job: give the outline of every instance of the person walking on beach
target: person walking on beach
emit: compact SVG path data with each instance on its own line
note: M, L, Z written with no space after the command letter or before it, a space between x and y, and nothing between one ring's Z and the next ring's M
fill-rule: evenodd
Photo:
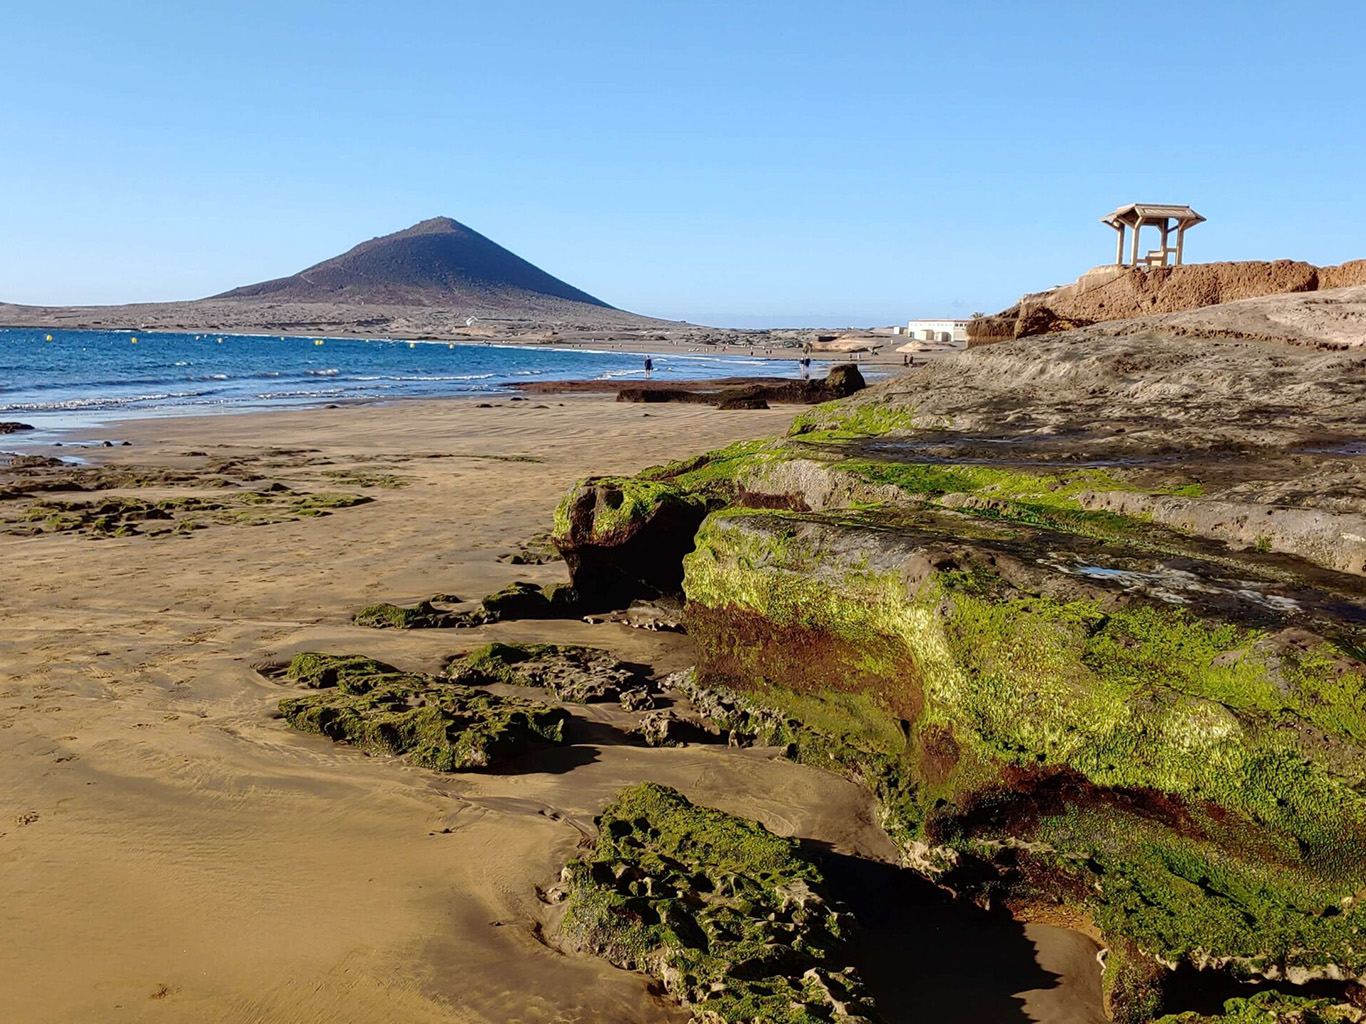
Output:
M653 369L653 365L651 357L647 355L644 360L644 370L647 377L651 375Z

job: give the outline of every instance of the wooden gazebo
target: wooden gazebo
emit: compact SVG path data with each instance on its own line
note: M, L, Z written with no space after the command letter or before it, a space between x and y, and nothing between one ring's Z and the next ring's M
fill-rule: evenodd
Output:
M1125 265L1125 229L1133 229L1128 265L1151 267L1168 265L1168 256L1173 256L1175 265L1182 264L1184 233L1188 228L1202 222L1206 219L1188 206L1157 204L1131 204L1120 207L1100 220L1118 232L1116 265ZM1139 239L1140 229L1145 226L1157 226L1161 234L1161 248L1149 251L1140 259ZM1173 228L1176 234L1176 246L1168 245Z

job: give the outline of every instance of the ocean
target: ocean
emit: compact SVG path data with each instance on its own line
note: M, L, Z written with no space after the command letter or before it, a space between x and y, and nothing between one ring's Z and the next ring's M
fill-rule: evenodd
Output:
M536 381L608 379L626 382L645 379L642 354L561 348L282 336L0 328L0 420L21 420L43 429L91 426L112 419L326 403L345 401L490 394L505 391L503 385ZM681 352L653 355L653 380L676 380L749 375L796 375L795 363Z

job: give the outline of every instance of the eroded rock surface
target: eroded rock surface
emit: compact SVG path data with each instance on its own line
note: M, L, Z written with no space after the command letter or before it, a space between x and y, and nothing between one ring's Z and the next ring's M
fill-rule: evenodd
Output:
M816 1024L870 1024L876 1012L843 954L853 921L830 903L822 873L792 840L777 837L756 823L693 804L674 789L647 783L620 792L598 818L598 837L582 857L569 862L548 898L564 905L555 939L562 947L596 954L623 968L641 971L657 979L670 996L691 1009L696 1020L712 1024Z
M371 754L401 756L419 766L445 772L481 769L543 743L561 743L566 712L539 702L498 696L423 674L401 672L388 665L359 656L334 656L309 652L294 657L286 676L316 691L280 700L280 713L291 726L302 731L318 733Z
M653 686L642 667L621 662L602 649L572 645L492 643L450 663L446 672L450 681L471 686L482 686L494 683L542 687L551 691L557 699L570 703L620 702L625 710L646 710L653 707Z
M1259 314L1237 325L1211 323L1211 330L1225 334L1240 330L1245 334L1260 333L1269 340L1321 344L1327 341L1347 347L1361 340L1349 336L1337 339L1330 323L1320 316L1313 337L1294 321L1306 318L1291 311L1310 309L1316 303L1299 301L1300 294L1366 286L1366 260L1356 260L1336 266L1318 267L1301 261L1280 260L1190 264L1148 269L1112 265L1096 267L1071 284L1025 296L1013 307L995 316L976 319L968 327L968 346L1069 330L1102 322L1189 311L1267 297L1296 296L1288 301L1257 302L1270 312L1257 331L1253 324ZM1341 301L1335 293L1324 298L1329 303ZM1280 319L1280 330L1272 324Z

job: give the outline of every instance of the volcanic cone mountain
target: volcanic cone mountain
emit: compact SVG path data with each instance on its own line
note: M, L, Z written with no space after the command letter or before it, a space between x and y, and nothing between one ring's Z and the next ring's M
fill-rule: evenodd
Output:
M561 311L569 303L612 309L607 303L554 277L477 232L452 219L443 217L425 220L405 230L366 241L339 256L329 259L291 276L236 288L214 298L230 299L269 298L290 301L408 305L544 312Z

